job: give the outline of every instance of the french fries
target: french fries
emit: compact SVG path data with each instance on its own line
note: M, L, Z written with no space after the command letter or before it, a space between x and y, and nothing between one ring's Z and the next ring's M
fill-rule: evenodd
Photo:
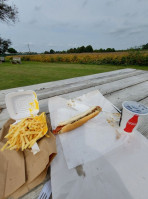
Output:
M8 140L5 145L1 148L1 151L3 151L6 149L14 150L14 149L18 151L18 150L22 150L22 151L28 148L31 148L35 143L35 142L46 134L48 130L45 113L40 114L42 115L36 116L32 116L28 118L22 119L19 123L10 125L10 128L8 134L4 137L8 139ZM46 135L46 137L51 137L48 135Z

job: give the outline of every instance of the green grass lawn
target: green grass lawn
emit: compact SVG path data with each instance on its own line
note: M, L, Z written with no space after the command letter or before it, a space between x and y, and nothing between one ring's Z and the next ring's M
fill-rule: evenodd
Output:
M35 62L29 62L25 61L27 62L22 62L22 64L12 64L9 62L7 62L0 64L0 90L5 89L23 86L41 83L58 80L64 79L81 76L88 75L110 71L116 70L124 68L133 68L145 70L148 70L148 66L129 66L123 67L125 66L104 65L99 65L71 64L55 63Z

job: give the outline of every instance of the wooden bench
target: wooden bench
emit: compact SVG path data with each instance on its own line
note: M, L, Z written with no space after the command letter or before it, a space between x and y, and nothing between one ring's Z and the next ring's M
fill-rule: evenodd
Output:
M5 57L0 57L0 62L5 62Z
M11 62L13 63L11 64L21 64L21 58L19 57L13 57Z

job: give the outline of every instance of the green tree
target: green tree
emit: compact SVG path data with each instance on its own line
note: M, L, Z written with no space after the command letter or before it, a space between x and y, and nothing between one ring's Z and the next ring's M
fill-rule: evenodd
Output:
M0 21L5 22L11 22L15 23L17 19L18 13L18 11L15 5L9 5L7 4L7 0L0 0ZM0 36L0 54L4 54L8 49L11 44L11 42L8 38L8 40L2 39Z
M74 53L74 49L73 48L69 48L71 49L67 50L67 53Z
M50 54L54 54L55 52L52 48L50 51Z
M86 51L84 50L87 49L83 46L82 46L77 49L78 51L78 53L82 53Z
M85 52L93 52L93 49L91 45L87 45L89 46L87 46L86 45Z
M0 20L9 23L7 22L11 22L15 23L17 19L18 13L18 11L15 5L9 5L5 2L7 2L7 0L0 0Z
M50 54L50 52L49 51L45 51L44 54Z
M100 52L105 52L105 49L100 48L99 51Z
M148 43L144 45L142 45L142 49L145 50L147 50L148 48Z
M106 52L115 52L115 49L113 48L108 48L107 47Z
M8 49L11 44L11 42L8 38L8 40L5 40L1 38L0 39L0 54L4 54Z
M10 53L17 53L17 51L13 48L8 48L7 52L8 51Z

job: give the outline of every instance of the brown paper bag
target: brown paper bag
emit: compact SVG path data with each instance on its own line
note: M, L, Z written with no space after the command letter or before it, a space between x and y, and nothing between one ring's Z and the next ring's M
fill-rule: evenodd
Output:
M45 169L37 178L30 183L30 184L26 182L25 184L12 194L11 195L12 198L15 199L20 198L18 197L22 196L27 193L27 192L35 187L41 183L42 183L45 178L47 174L47 169Z
M0 198L3 198L4 194L6 180L6 176L7 168L8 165L6 160L3 154L0 153Z
M39 139L38 144L40 149L40 153L39 151L35 156L30 150L25 150L24 152L12 150L13 151L7 150L0 152L0 199L9 197L10 196L17 198L23 195L36 186L42 182L46 176L48 167L55 156L57 152L56 151L56 141L54 136L52 133L48 132L50 136L50 138L44 137L40 140ZM6 123L3 127L1 132L0 135L0 148L3 146L6 141L7 140L3 138L8 132L10 125L15 121L11 119L6 122ZM48 129L50 130L51 128L50 124L48 119L47 118Z
M1 185L4 185L3 189L1 193L3 192L3 194L0 198L4 198L7 197L25 183L25 167L24 156L23 152L19 151L18 152L14 150L10 151L11 150L6 150L2 152L0 150L0 175L4 175L0 178L0 186L2 189ZM11 124L15 121L10 119L4 124L4 125L1 131L0 136L0 147L1 149L6 142L6 140L4 137L8 132L10 125Z

